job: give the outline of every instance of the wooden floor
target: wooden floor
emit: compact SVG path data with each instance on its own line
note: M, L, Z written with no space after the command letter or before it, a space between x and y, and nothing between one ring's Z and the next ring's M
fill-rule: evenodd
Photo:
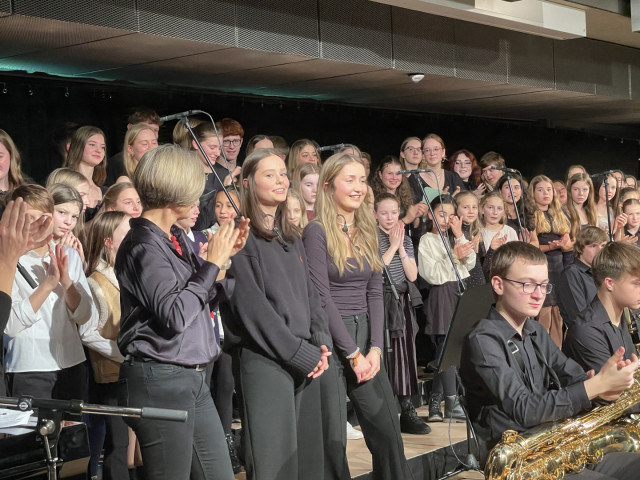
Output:
M455 422L450 424L446 423L429 423L433 431L427 435L414 435L402 434L405 448L405 454L408 459L426 452L447 446L451 443L456 443L466 439L466 427L464 422ZM358 440L347 440L347 456L352 477L371 471L371 457L363 438ZM463 472L451 478L458 480L479 480L485 478L480 472ZM424 418L427 414L428 406L417 409L419 415ZM239 480L246 480L244 472L234 476Z

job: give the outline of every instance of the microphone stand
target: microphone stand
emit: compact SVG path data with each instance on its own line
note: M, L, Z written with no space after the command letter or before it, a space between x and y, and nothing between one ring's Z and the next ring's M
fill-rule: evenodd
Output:
M513 178L511 173L507 171L505 174L507 178L507 182L514 207L518 224L518 227L520 235L521 241L525 242L524 230L522 224L518 208L517 203L514 198L513 191L510 180Z
M429 201L426 195L424 188L425 183L418 173L414 172L410 174L414 176L422 187L421 190L424 203L427 205L432 218L448 256L456 277L458 285L458 294L460 295L467 289L461 277L455 262L449 242L442 231ZM438 188L439 192L440 188ZM437 177L436 182L437 184Z
M18 397L20 398L0 397L0 407L27 412L33 409L37 409L38 417L36 430L43 443L47 473L47 480L57 480L57 467L64 462L58 456L58 446L64 413L79 414L87 413L94 414L123 416L161 420L183 422L187 421L187 411L146 407L140 408L118 407L89 404L85 404L80 400L59 400L36 398L29 396ZM32 468L32 464L21 467L15 467L11 469L17 474L28 468Z
M606 174L604 177L605 196L607 215L608 229L609 237L609 241L612 242L614 241L611 220L610 203L608 197L608 177Z
M230 196L228 190L219 176L208 156L205 152L202 146L196 137L190 124L188 117L185 115L181 116L180 120L185 126L188 131L196 144L203 157L218 181L227 198L234 209L238 217L242 216L241 215L239 208ZM221 147L221 153L223 150ZM219 135L218 140L220 141ZM215 129L215 123L214 126ZM217 136L217 130L216 133Z

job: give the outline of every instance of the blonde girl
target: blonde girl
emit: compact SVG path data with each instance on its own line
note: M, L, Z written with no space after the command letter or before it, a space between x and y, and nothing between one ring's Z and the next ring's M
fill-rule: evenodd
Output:
M496 190L488 193L483 197L480 203L480 214L482 225L480 229L483 238L483 242L486 250L492 249L495 250L505 243L511 241L517 241L518 237L516 231L511 227L506 224L506 207L505 202L500 191Z
M532 223L538 236L539 248L547 257L550 283L558 284L561 273L564 267L563 254L571 252L573 244L570 235L571 228L569 219L564 213L557 197L551 180L542 174L532 178L529 188L530 211L532 215ZM559 312L555 293L553 291L546 295L544 304L537 319L547 330L556 344L561 348L562 342L562 318Z
M302 163L296 167L291 174L291 188L298 191L303 198L306 216L309 221L313 219L315 214L314 209L317 195L318 181L320 170L318 165L311 163ZM293 170L289 169L289 173Z
M590 177L584 173L576 173L570 177L567 183L568 198L566 205L566 209L569 214L571 225L571 237L575 239L582 228L588 226L597 226L597 216L596 205L594 200L593 185Z
M290 188L287 193L287 199L286 204L288 221L297 229L299 234L301 235L302 231L308 222L304 209L305 204L302 195L297 190Z

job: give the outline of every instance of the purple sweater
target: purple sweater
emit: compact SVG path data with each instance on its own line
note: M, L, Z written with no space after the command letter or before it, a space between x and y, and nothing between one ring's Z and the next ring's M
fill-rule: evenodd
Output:
M383 319L384 311L383 300L382 277L381 272L374 272L366 261L363 270L359 270L354 258L349 259L349 263L354 267L351 271L345 270L341 276L331 256L327 250L327 243L325 231L320 224L313 222L305 227L303 234L303 241L307 255L310 276L320 295L322 303L329 320L329 329L333 339L335 349L344 356L349 355L357 350L356 344L347 331L342 316L352 315L365 312L369 312L370 332L370 346L383 347Z

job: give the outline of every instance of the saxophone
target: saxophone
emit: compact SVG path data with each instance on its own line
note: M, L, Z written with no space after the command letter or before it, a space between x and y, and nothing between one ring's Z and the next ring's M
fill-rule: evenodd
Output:
M485 479L490 480L518 480L522 479L561 480L566 473L576 473L581 471L588 465L600 462L604 454L612 452L640 452L640 419L636 420L623 416L627 410L640 402L640 370L635 373L634 384L613 403L595 408L582 416L574 418L530 434L520 434L510 429L503 433L502 441L493 448L489 455L485 468Z

